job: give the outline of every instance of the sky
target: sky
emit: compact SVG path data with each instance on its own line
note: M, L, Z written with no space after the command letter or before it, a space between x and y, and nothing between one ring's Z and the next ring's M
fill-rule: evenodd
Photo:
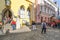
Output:
M59 7L60 7L60 0L53 0L55 2L56 1Z

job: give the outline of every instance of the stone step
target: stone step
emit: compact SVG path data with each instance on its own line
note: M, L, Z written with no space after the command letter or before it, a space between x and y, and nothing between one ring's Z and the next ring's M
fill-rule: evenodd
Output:
M13 30L12 29L11 25L9 24L5 25L4 26L3 32L6 33L7 29L9 29L9 32L11 33L15 33L24 32L28 32L32 30L28 28L30 27L25 26L19 29Z
M23 27L23 28L15 30L10 30L10 33L15 33L26 32L30 32L32 30L27 27Z
M1 30L0 31L0 35L5 35Z

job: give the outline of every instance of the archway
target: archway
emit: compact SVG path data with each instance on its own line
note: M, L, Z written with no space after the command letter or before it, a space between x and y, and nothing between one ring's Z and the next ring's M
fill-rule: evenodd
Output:
M30 16L31 16L30 13L31 15L30 7L28 7L27 12L27 18L29 19L29 23L28 21L27 24L30 25L30 19L31 19Z
M30 20L30 12L31 14L30 9L29 7L27 10L27 14L29 15L27 15Z
M22 5L19 10L19 14L20 18L26 18L24 17L25 13L24 15L25 11L24 6Z
M20 23L21 25L22 26L24 22L23 22L25 18L25 6L23 5L21 5L18 12L20 12L17 14L21 17L19 18L22 19Z
M6 20L5 21L7 20L8 22L11 18L12 20L12 13L10 9L5 8L2 12L2 20Z

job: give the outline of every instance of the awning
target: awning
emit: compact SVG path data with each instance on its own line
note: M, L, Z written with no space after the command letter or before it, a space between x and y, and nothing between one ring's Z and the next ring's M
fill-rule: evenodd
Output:
M55 20L56 23L60 23L60 20Z

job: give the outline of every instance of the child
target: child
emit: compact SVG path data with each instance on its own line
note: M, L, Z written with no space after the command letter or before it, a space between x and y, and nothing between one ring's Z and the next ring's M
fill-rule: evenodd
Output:
M13 19L11 22L11 23L13 30L16 30L16 23Z

